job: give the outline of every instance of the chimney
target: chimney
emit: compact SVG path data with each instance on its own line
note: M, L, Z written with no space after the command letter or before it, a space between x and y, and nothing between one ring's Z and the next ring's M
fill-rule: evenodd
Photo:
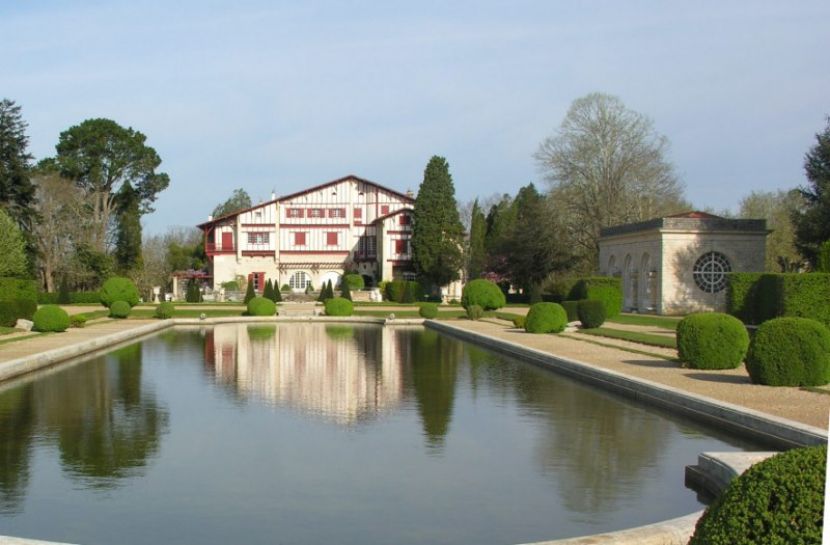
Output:
M407 189L406 194L407 197L411 199L414 198L414 194L412 190L411 189Z
M272 190L271 195L271 201L276 200L276 194L274 190Z
M208 215L208 221L213 221L214 217L213 219L213 215Z

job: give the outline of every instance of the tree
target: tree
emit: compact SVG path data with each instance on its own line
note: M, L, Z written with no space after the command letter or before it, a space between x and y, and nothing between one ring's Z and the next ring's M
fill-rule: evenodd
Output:
M274 291L273 281L269 278L266 282L265 287L263 293L263 297L264 297L273 301L275 300Z
M246 293L243 300L243 301L246 306L248 302L256 296L255 290L254 288L253 281L249 280L247 287Z
M459 278L459 272L463 264L463 227L460 221L456 204L454 187L447 162L443 157L433 156L426 167L415 203L412 242L413 259L420 275L434 285L443 286Z
M0 277L21 277L26 276L28 265L25 252L26 244L21 232L17 224L14 220L4 209L0 208L0 257Z
M806 154L804 166L809 185L801 187L799 191L804 200L803 207L792 215L795 226L796 246L805 258L815 267L817 263L819 247L823 242L830 239L830 117L827 117L827 125L822 133L816 134L816 145Z
M28 140L26 135L27 123L22 119L21 108L13 100L3 99L0 103L0 205L17 224L25 236L29 233L37 218L35 207L35 189L30 180L29 173L32 156L27 152Z
M139 202L138 195L129 182L125 182L118 193L116 202L117 206L117 234L115 255L117 267L123 275L140 267L141 263L142 235L140 220Z
M537 162L551 184L553 197L565 205L566 232L573 237L573 243L582 247L594 261L598 253L598 239L601 228L658 217L677 212L685 206L682 184L676 178L673 167L666 157L669 147L668 140L655 132L652 122L646 117L625 107L619 98L603 94L593 93L574 101L556 134L544 140L535 154Z
M780 190L775 192L766 192L754 191L741 201L738 214L740 218L749 219L767 219L767 228L772 231L766 238L766 271L771 272L787 272L798 270L802 261L801 256L795 245L795 229L792 219L795 212L801 204L802 200L798 191L784 191Z
M249 208L253 205L250 197L246 191L242 188L235 189L230 198L222 204L216 206L211 215L216 218L229 214L237 210Z
M485 237L486 235L486 219L479 205L478 199L476 199L473 205L471 215L469 237L469 255L467 276L468 280L479 278L485 269L486 263Z
M344 278L341 282L341 297L346 298L344 299L352 300L351 292L350 289L349 284ZM329 281L329 285L331 288L331 281Z
M128 183L133 187L138 197L140 214L151 212L157 194L169 185L168 174L156 172L161 160L155 150L145 144L146 136L130 128L125 128L108 119L89 119L60 133L55 162L62 175L69 177L92 198L92 218L96 227L92 242L93 250L106 251L106 237L112 215L116 207L116 196L122 185Z
M508 194L504 194L499 202L491 206L485 221L486 229L484 245L487 256L486 269L489 279L498 283L502 283L509 274L507 267L511 251L509 245L516 219L516 208L513 204L512 198Z

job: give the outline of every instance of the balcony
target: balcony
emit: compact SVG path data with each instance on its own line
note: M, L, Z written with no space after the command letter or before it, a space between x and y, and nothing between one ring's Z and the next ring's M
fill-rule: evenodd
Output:
M205 251L208 256L219 254L234 253L236 250L233 245L226 245L208 242L205 246Z
M354 261L373 261L377 259L376 251L366 252L356 251L353 257Z

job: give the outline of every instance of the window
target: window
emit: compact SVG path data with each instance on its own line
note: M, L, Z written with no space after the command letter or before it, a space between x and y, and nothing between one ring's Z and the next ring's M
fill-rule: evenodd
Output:
M376 256L376 236L360 236L358 240L358 254L365 256Z
M288 208L287 211L287 217L292 218L302 218L303 216L303 209L299 208Z
M325 210L321 208L309 208L307 211L307 216L310 218L323 218Z
M399 217L399 224L402 225L410 225L411 223L411 217L407 214L401 214Z
M270 233L266 232L248 232L248 244L256 245L257 244L269 244L270 238Z
M390 209L389 205L382 205L381 208L381 215L384 216L388 214Z
M300 271L295 273L290 277L289 281L289 285L292 290L305 290L308 285L311 281L310 276L304 272Z
M408 252L409 241L404 239L402 240L395 240L395 253L400 254L407 254Z
M346 209L344 208L331 208L333 209L329 209L329 217L332 218L345 218L346 216Z
M306 244L306 233L304 232L295 232L294 235L294 245L297 246L305 246Z
M354 213L354 217L356 220L360 218L362 218L362 208L354 208L353 213Z
M336 232L327 232L326 235L327 245L332 246L337 246L338 244L338 233Z
M701 290L707 293L716 293L721 291L726 287L727 277L727 273L731 272L731 266L726 256L718 252L711 251L703 255L695 262L693 270L693 277L696 284Z
M265 282L265 272L256 272L248 274L248 282L253 284L254 290L257 292L261 292L264 290Z

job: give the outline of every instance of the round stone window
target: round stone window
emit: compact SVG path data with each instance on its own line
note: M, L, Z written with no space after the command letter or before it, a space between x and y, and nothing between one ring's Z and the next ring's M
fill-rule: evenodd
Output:
M695 263L693 270L693 277L696 284L703 291L709 293L716 293L722 291L726 286L727 279L726 274L731 272L731 266L727 258L719 252L711 251L701 256Z

